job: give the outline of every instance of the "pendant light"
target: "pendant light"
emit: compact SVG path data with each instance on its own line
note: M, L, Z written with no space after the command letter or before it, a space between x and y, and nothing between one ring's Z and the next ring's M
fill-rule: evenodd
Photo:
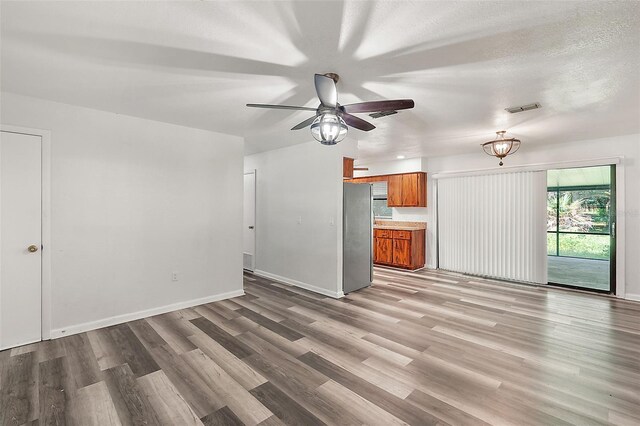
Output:
M505 138L506 131L496 131L497 136L495 140L489 141L482 144L483 149L486 154L500 158L499 166L503 166L503 162L502 159L507 156L516 152L519 148L521 144L521 140L514 138Z

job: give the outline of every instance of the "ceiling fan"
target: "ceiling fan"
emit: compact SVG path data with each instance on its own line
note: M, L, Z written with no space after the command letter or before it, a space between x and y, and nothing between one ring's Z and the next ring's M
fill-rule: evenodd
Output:
M336 84L339 80L339 76L333 72L325 74L315 74L314 79L315 87L320 104L317 108L283 105L257 104L247 104L248 107L279 109L314 111L314 115L295 126L290 130L298 130L310 126L313 137L324 145L334 145L342 140L346 136L348 129L347 125L367 132L375 128L374 125L352 114L357 113L371 113L374 118L393 114L402 109L409 109L414 107L414 101L410 99L372 101L343 105L339 105Z

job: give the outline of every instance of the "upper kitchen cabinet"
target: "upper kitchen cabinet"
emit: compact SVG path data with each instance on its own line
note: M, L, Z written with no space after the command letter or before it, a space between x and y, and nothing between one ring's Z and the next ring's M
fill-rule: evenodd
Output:
M389 175L387 181L387 207L403 207L403 175Z
M402 175L402 186L401 203L403 207L426 207L426 173L411 173Z
M389 207L426 207L426 173L420 172L411 173L388 176L388 192L387 199Z
M362 177L345 180L348 182L359 183L368 183L382 181L387 181L387 205L390 207L427 207L426 186L426 172L416 172L411 173Z

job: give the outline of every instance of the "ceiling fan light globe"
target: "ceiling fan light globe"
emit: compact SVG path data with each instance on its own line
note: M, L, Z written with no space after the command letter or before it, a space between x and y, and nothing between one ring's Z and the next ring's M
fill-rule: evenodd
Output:
M311 131L313 138L325 145L334 145L344 139L348 131L348 128L345 122L335 114L329 113L325 113L318 116L311 125Z

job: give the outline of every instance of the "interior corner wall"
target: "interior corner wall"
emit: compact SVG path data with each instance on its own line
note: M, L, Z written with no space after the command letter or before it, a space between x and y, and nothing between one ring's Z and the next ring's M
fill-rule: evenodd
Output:
M242 294L242 200L243 140L239 137L173 125L6 93L2 93L0 122L4 125L50 130L51 134L51 246L43 249L52 251L52 337L70 334L196 304ZM178 281L172 281L173 272L178 273Z
M324 146L314 141L251 155L245 157L245 171L256 170L256 240L255 273L333 297L342 297L342 156L353 156L354 141L344 141L334 146Z

